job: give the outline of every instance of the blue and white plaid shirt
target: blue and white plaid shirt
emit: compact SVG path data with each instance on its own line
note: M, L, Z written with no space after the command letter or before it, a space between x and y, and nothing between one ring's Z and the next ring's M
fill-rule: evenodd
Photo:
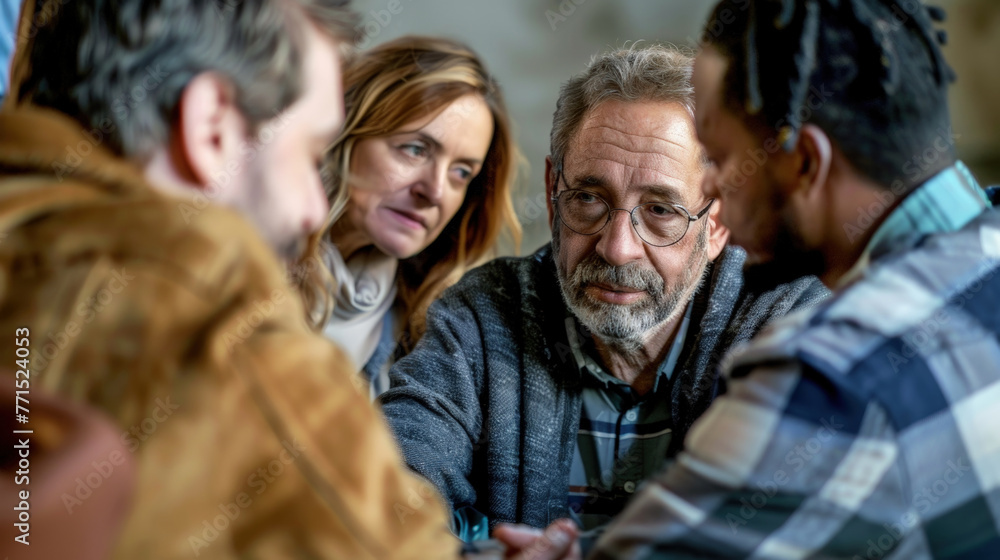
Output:
M985 211L989 202L961 162L922 185L896 208L874 235L851 279L828 302L777 321L753 342L728 356L722 369L730 379L728 393L717 400L691 430L677 462L644 488L598 543L594 558L701 558L706 557L895 559L932 558L1000 559L1000 211Z

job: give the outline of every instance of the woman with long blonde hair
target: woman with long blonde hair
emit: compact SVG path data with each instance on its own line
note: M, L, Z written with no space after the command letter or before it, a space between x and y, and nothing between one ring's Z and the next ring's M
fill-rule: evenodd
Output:
M333 310L323 326L324 333L345 348L371 382L373 396L388 388L386 373L396 354L409 352L423 334L427 307L467 271L493 257L501 234L505 229L516 247L520 244L521 231L510 196L521 156L512 136L511 123L499 88L473 50L447 39L410 36L391 41L357 56L344 71L346 119L344 130L326 158L326 181L334 219L316 249L335 280Z

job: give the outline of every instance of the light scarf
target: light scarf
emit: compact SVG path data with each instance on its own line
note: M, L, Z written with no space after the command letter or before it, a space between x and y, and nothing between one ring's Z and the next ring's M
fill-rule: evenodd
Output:
M334 294L335 304L333 314L324 328L324 335L338 344L348 353L357 368L363 368L374 353L383 331L383 322L393 303L397 292L395 283L398 260L383 253L373 246L357 251L346 263L336 246L326 243L323 252L323 257L338 284Z

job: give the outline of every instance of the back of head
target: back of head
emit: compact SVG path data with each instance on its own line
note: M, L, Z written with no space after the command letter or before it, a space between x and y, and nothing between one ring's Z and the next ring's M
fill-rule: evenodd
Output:
M636 44L631 47L613 50L594 57L584 72L575 76L562 86L553 118L553 125L550 138L550 156L555 165L561 164L571 140L588 113L601 102L612 99L634 102L654 101L679 103L694 117L694 91L691 81L693 60L690 55L672 46L652 44L640 45Z
M775 135L787 149L794 145L803 124L812 123L824 130L857 171L886 188L896 185L911 189L955 161L947 102L947 87L954 78L937 44L945 38L932 29L932 19L944 19L940 10L927 8L916 0L724 0L717 5L705 28L703 42L716 48L730 61L725 79L724 105L764 135Z
M296 28L311 23L330 35L345 39L353 36L353 17L347 0L95 0L84 2L37 0L33 40L27 44L27 74L18 87L19 102L52 108L76 119L87 129L111 130L106 145L117 154L141 160L167 141L183 90L193 77L205 72L216 72L231 82L240 109L251 128L270 120L296 100L302 92L302 49Z

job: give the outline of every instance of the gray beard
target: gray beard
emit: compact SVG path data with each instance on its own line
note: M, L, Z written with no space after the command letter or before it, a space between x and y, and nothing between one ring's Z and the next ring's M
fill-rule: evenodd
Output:
M647 338L656 328L677 317L700 285L707 267L707 230L702 227L682 277L666 291L664 279L652 268L645 268L636 263L619 266L612 266L594 252L577 264L571 274L567 275L557 256L560 249L558 217L553 229L553 251L556 257L559 285L565 303L584 327L609 347L620 353L634 353L642 348ZM593 299L584 291L592 283L603 283L645 291L648 297L631 305L612 304Z

